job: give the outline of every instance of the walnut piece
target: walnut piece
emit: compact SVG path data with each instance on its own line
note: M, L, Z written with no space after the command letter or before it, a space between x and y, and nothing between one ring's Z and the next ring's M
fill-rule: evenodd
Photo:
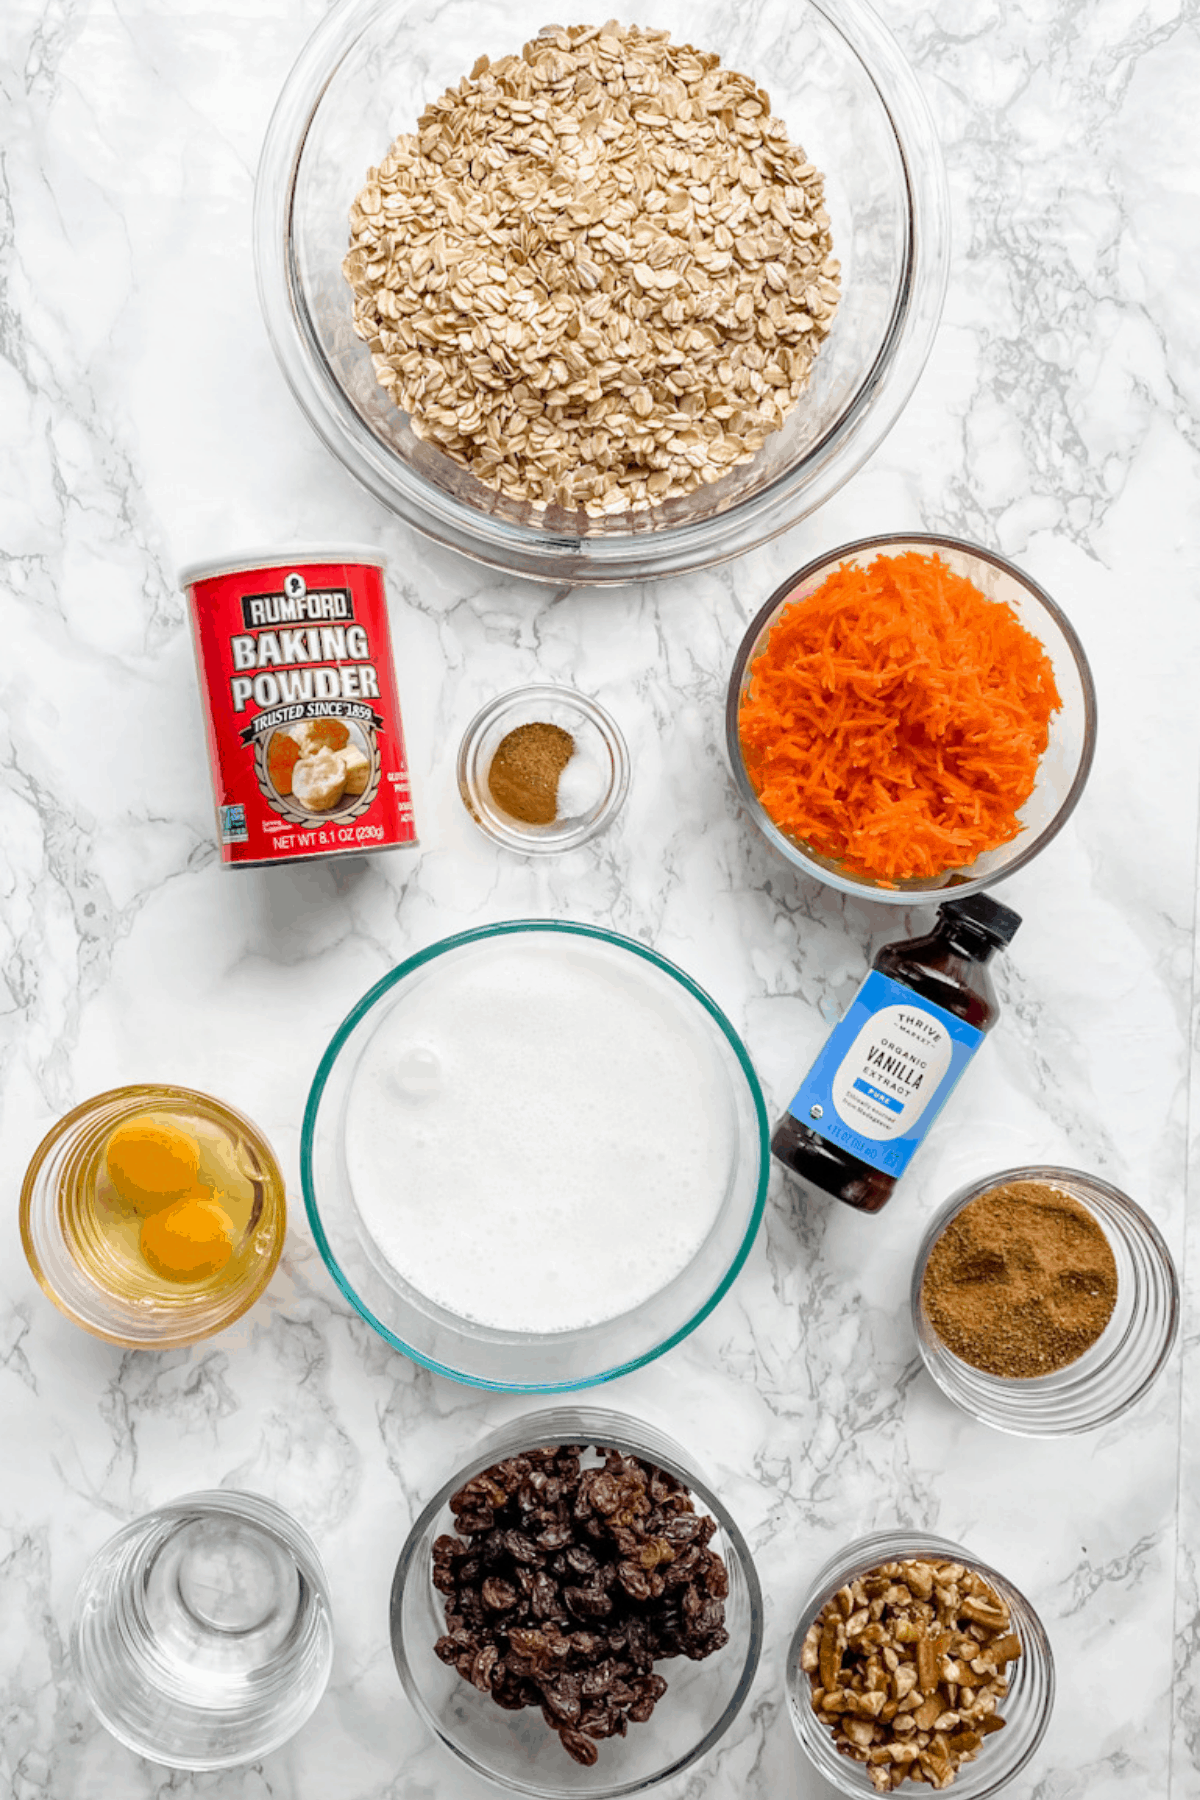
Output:
M936 1789L949 1788L962 1764L974 1759L987 1736L1004 1727L995 1705L1008 1692L1007 1667L1023 1650L1006 1603L980 1574L962 1564L917 1559L884 1563L836 1592L809 1629L801 1649L801 1670L809 1676L813 1709L819 1721L831 1729L838 1751L866 1765L869 1779L878 1793L889 1793L909 1778Z

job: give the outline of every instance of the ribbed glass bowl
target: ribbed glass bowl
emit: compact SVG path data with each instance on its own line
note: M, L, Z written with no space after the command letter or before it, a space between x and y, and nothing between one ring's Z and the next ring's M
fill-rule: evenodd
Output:
M302 1132L301 1175L308 1214L321 1255L339 1287L364 1318L392 1345L435 1372L486 1387L531 1392L566 1391L608 1380L655 1358L691 1332L724 1295L744 1261L762 1218L769 1164L766 1111L758 1081L739 1037L714 1003L687 975L645 945L596 927L553 921L512 921L448 937L400 964L366 994L336 1032L319 1066L308 1100ZM586 970L652 1002L680 1024L711 1074L727 1112L730 1154L720 1206L706 1236L682 1270L649 1297L617 1315L572 1329L540 1331L495 1328L465 1317L419 1291L387 1259L362 1217L346 1162L346 1121L357 1078L375 1054L377 1036L401 1012L410 996L447 971L469 978L472 967L485 971L512 946L570 972L571 958L584 957ZM529 1151L542 1129L572 1130L570 1117L534 1125ZM535 1096L521 1103L520 1129L527 1113L541 1119ZM475 1178L487 1184L489 1171L481 1158ZM603 1067L590 1071L588 1101ZM397 1184L406 1179L402 1158L395 1169Z
M785 1688L793 1729L818 1774L838 1792L856 1799L877 1794L864 1765L839 1753L829 1728L819 1722L812 1706L810 1676L801 1668L801 1653L806 1635L826 1604L843 1587L886 1561L944 1557L963 1563L981 1575L1007 1603L1024 1653L1009 1668L1010 1692L997 1704L1006 1728L986 1737L974 1761L962 1764L950 1790L958 1800L984 1800L1007 1786L1032 1758L1048 1726L1055 1695L1055 1671L1049 1640L1033 1606L1007 1578L955 1543L920 1531L897 1529L866 1536L841 1550L821 1569L807 1594L786 1659ZM924 1792L925 1787L906 1783L901 1791Z
M773 108L824 175L835 253L842 263L842 297L833 329L817 360L810 387L753 461L687 497L645 511L596 519L557 507L540 511L499 495L418 438L376 382L370 354L352 330L351 294L340 267L348 248L350 206L399 131L412 131L423 106L468 74L477 56L515 53L557 16L536 0L342 0L318 27L286 81L266 136L257 179L254 234L259 290L268 333L294 397L327 447L378 500L437 541L499 568L551 583L618 583L692 570L736 555L772 537L825 501L877 447L903 408L927 359L941 312L949 257L949 214L940 146L927 106L897 44L863 0L770 0L749 10L728 0L661 0L644 22L709 51L769 88Z
M507 1789L542 1800L614 1800L614 1796L640 1794L687 1769L719 1742L746 1701L758 1665L763 1637L763 1605L759 1582L748 1543L717 1493L681 1448L654 1427L618 1412L596 1408L566 1407L519 1417L494 1433L467 1464L451 1476L415 1521L399 1558L391 1593L390 1630L397 1669L410 1701L443 1744L472 1769ZM531 1449L568 1444L617 1449L653 1463L681 1481L691 1492L698 1512L711 1514L718 1526L710 1545L724 1559L730 1580L724 1619L730 1642L709 1657L695 1663L679 1656L654 1665L669 1685L646 1723L631 1723L626 1736L599 1741L597 1762L588 1769L572 1761L536 1709L506 1711L435 1657L433 1645L446 1628L443 1598L431 1583L433 1540L455 1530L449 1500L471 1477L498 1461Z
M1029 863L1061 830L1083 794L1095 751L1097 714L1094 684L1082 644L1062 611L1037 583L1001 556L969 543L933 534L889 534L851 542L814 560L780 585L750 623L737 653L729 682L726 711L727 756L738 795L757 828L783 857L804 873L841 892L884 903L911 906L916 898L952 890L958 898L984 889ZM898 556L910 552L942 558L952 572L969 580L987 599L1007 603L1025 629L1041 643L1053 667L1063 706L1051 719L1049 743L1039 766L1034 790L1020 813L1021 827L1014 839L965 866L948 869L935 876L898 880L892 885L855 873L780 829L762 804L745 765L739 731L740 707L751 680L753 663L765 647L770 630L785 606L814 592L843 563L866 566L879 555Z
M982 1423L1019 1436L1065 1436L1100 1428L1137 1403L1159 1375L1171 1351L1179 1327L1180 1301L1178 1278L1168 1248L1151 1220L1128 1196L1094 1176L1079 1171L1046 1166L1028 1166L1000 1172L965 1186L932 1219L916 1255L911 1288L911 1310L920 1353L927 1369L947 1397ZM1087 1208L1105 1233L1117 1264L1118 1290L1113 1315L1098 1341L1075 1361L1055 1373L1029 1378L1004 1378L977 1369L951 1352L935 1331L924 1306L922 1292L925 1270L934 1245L958 1214L978 1196L1016 1182L1035 1182L1057 1188Z
M79 1587L71 1629L71 1656L76 1675L102 1724L132 1752L174 1768L211 1772L258 1760L290 1739L315 1710L329 1679L333 1656L333 1632L325 1574L315 1547L305 1531L274 1502L258 1494L215 1489L183 1496L125 1525L93 1558Z

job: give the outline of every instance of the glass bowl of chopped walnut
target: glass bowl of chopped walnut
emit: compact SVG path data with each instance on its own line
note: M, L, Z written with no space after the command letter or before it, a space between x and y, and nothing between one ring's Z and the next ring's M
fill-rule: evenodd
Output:
M920 1532L897 1530L867 1536L843 1550L822 1569L810 1589L788 1652L785 1682L795 1734L817 1770L838 1791L851 1797L891 1793L911 1782L939 1790L952 1787L959 1800L982 1800L1004 1788L1031 1759L1047 1728L1055 1694L1054 1662L1048 1638L1032 1605L1010 1581L952 1542Z
M910 68L889 33L861 0L769 0L749 12L727 0L661 0L647 26L548 23L541 3L491 8L460 0L341 0L319 27L288 77L266 136L255 195L255 251L265 324L289 386L323 442L380 502L432 537L485 563L548 582L615 583L701 568L759 545L820 505L861 465L894 423L926 362L940 315L948 267L949 215L938 135Z
M391 1638L398 1671L409 1699L441 1741L475 1771L518 1793L550 1800L640 1794L689 1768L719 1742L745 1703L758 1665L763 1633L762 1595L749 1547L723 1502L683 1450L652 1426L606 1408L563 1408L520 1417L497 1431L430 1501L414 1524L397 1565L391 1596Z

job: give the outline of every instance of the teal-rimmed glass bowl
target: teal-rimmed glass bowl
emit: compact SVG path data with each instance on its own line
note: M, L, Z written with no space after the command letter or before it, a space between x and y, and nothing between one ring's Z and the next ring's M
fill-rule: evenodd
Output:
M318 1247L337 1285L367 1322L396 1348L434 1372L483 1387L518 1392L564 1392L612 1379L653 1359L687 1336L718 1303L742 1266L762 1217L769 1167L767 1119L761 1090L743 1044L713 1000L687 975L647 946L601 928L559 921L518 920L473 930L440 941L403 962L366 993L337 1030L320 1064L309 1095L302 1132L301 1171L306 1208ZM721 1137L728 1151L724 1190L706 1235L681 1269L655 1291L620 1313L568 1328L536 1331L485 1325L423 1292L391 1261L367 1224L355 1195L347 1154L347 1122L357 1084L374 1076L403 1027L402 1010L419 992L425 1005L443 976L450 996L475 967L488 978L516 950L569 977L573 967L612 982L662 1012L707 1070L726 1110ZM488 1182L487 1157L479 1155L478 1180ZM405 1181L404 1157L397 1155L395 1181ZM475 1250L464 1234L464 1256ZM539 1204L531 1182L530 1205Z

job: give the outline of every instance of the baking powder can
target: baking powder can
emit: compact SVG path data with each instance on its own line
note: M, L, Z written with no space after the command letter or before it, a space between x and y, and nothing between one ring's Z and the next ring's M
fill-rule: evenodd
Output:
M232 866L261 866L413 845L416 838L384 590L385 558L371 549L343 548L260 552L189 566L178 577L189 601L206 722L223 862Z

